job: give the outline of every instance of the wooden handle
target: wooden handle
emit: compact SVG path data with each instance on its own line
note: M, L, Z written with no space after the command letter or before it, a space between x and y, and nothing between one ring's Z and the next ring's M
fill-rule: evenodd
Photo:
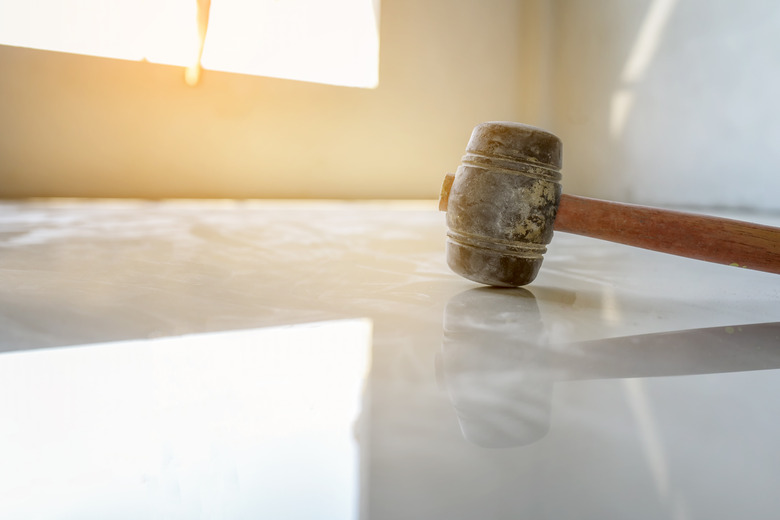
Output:
M780 274L780 228L721 218L593 199L563 194L561 198L554 226L555 230L587 236L656 251L717 263Z

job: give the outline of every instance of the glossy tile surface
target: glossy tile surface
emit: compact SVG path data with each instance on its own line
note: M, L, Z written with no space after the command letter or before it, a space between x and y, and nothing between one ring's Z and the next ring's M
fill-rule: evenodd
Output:
M0 444L14 463L0 467L0 493L7 512L47 518L99 516L113 510L115 517L240 518L272 514L305 518L775 518L780 504L775 488L780 476L780 277L684 259L557 233L535 283L521 290L484 289L449 272L443 259L444 217L431 203L109 202L86 203L62 201L0 204L0 371L4 371ZM336 416L328 402L356 403L347 417L325 433L314 418ZM271 425L289 433L273 464L269 462ZM323 351L351 368L339 379L322 360ZM314 396L341 378L352 385L319 401ZM289 385L271 388L272 373L289 375ZM344 456L327 457L329 441L342 445ZM751 220L778 225L780 219L755 214ZM370 356L369 374L357 367ZM96 431L93 444L83 438Z

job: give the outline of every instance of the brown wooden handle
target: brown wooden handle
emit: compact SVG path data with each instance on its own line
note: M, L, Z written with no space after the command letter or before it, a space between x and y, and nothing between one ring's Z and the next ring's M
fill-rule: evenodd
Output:
M586 198L563 194L561 198L554 226L554 230L577 234L690 258L780 274L780 228L715 217Z

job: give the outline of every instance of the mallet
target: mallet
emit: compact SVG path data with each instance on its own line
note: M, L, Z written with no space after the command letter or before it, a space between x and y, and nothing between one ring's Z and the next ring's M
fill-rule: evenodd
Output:
M535 127L511 122L486 122L474 128L461 164L454 175L448 173L443 184L439 208L447 213L447 263L453 271L471 280L494 286L522 286L534 281L554 230L568 232L691 258L780 274L780 228L715 217L586 198L561 193L562 141L555 135Z

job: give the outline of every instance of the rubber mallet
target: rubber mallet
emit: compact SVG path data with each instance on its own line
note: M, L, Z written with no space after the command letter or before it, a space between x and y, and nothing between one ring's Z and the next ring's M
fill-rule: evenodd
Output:
M513 122L485 122L474 129L457 173L445 176L438 208L447 213L447 262L452 270L468 279L488 285L515 287L531 283L536 276L554 230L578 234L690 258L780 274L780 228L727 219L561 194L562 142L557 136L538 128Z

